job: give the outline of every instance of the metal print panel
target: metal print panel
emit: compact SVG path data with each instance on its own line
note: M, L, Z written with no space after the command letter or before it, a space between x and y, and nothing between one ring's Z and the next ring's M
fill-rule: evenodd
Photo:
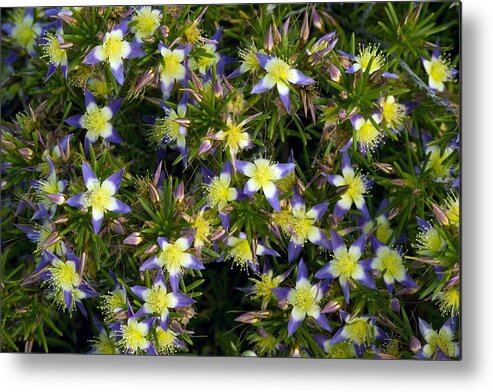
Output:
M269 4L197 6L123 6L2 9L1 126L1 352L64 352L65 353L448 360L460 359L460 2L331 3L312 4Z

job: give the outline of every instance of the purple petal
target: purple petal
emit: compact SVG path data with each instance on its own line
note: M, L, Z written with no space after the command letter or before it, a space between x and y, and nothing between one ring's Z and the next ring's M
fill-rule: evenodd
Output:
M455 331L457 326L457 322L456 317L451 317L443 324L442 328L446 328L450 330L453 334Z
M288 80L291 82L295 84L302 85L304 86L316 83L315 80L309 77L300 71L298 70L293 70L293 72L295 75L295 81L293 80Z
M146 52L141 49L140 45L139 45L135 43L129 43L130 47L130 51L126 58L137 58L142 57L147 54L146 53Z
M104 218L104 215L98 218L95 218L93 214L92 218L92 222L93 228L95 234L98 234L101 228L102 223Z
M326 212L328 208L329 204L328 202L324 202L315 206L308 211L308 212L315 220L316 221L320 220Z
M54 64L50 62L48 65L48 69L44 80L45 82L50 79L52 75L53 75L57 68Z
M364 270L364 276L360 279L358 279L359 282L365 286L372 289L376 289L376 286L374 281L372 278L370 273L366 270Z
M256 56L259 63L262 68L265 68L267 62L272 59L272 56L266 55L267 54L256 53Z
M283 287L278 287L276 288L272 288L271 291L279 300L287 298L289 294L292 290L291 288Z
M187 268L195 270L201 270L205 268L203 264L195 256L191 255L191 261L187 266Z
M423 337L426 337L431 330L432 332L432 329L430 325L425 321L420 318L419 319L419 329Z
M337 50L337 54L338 53L354 61L356 58L356 56L354 55L341 50Z
M82 172L84 180L85 186L89 189L94 182L100 183L98 179L92 170L90 166L90 165L85 162L82 162Z
M340 218L344 217L344 215L350 210L343 206L341 201L338 201L335 206L333 211L334 215Z
M350 296L349 285L348 281L344 279L344 280L340 278L339 280L340 286L344 296L346 304L350 302Z
M330 331L332 330L325 315L321 313L319 313L318 316L314 317L316 321L316 322L321 328L325 330Z
M75 195L66 200L65 204L66 204L72 207L79 208L83 206L83 201L85 197L85 193L80 193L76 195Z
M159 243L160 248L164 250L165 246L165 244L169 244L170 243L168 239L169 238L163 237L158 237L157 239L158 245Z
M98 59L96 55L96 54L100 49L100 47L101 45L94 47L84 59L83 62L85 64L96 64L101 62L103 60Z
M331 237L332 249L335 251L341 248L347 249L346 248L346 246L343 240L337 233L335 230L331 230Z
M230 161L228 159L223 166L222 171L221 169L221 174L225 174L231 176L232 174L233 168Z
M184 294L179 293L175 295L177 299L177 303L175 307L176 308L180 308L192 305L195 301Z
M122 178L124 171L124 169L122 169L114 173L105 180L105 182L109 182L114 188L114 192L116 193L120 187Z
M122 141L122 140L119 134L116 129L112 126L111 127L111 133L103 139L105 139L105 140L116 144L120 144Z
M288 250L288 262L291 263L298 258L303 248L303 244L298 244L293 241L293 237L292 236L290 243L289 241Z
M268 192L267 193L265 189L263 189L264 193L265 196L270 205L272 206L275 211L280 212L281 208L279 198L279 193L276 186L272 184L272 186L268 188Z
M270 248L259 242L257 246L256 253L256 254L261 256L263 255L267 255L276 257L280 257L280 254L274 250Z
M120 62L116 68L110 68L113 75L115 79L118 83L119 85L123 85L124 81L124 75L123 62Z
M245 175L246 172L248 167L252 165L252 163L250 162L240 160L236 160L235 162L236 170Z
M426 232L427 231L431 228L431 225L429 223L422 219L418 217L415 219L417 219L418 227L419 225L420 229Z
M405 286L408 287L414 288L418 288L418 286L408 273L407 272L403 280L398 281Z
M180 279L180 273L177 273L177 274L169 276L170 285L171 285L173 293L176 295L178 292L179 285Z
M251 94L260 94L265 92L268 91L274 87L274 84L270 83L267 82L266 78L263 78L254 86L251 92Z
M72 294L71 290L63 290L63 296L65 304L68 309L71 309L72 303Z
M225 231L228 231L229 229L230 219L230 215L229 213L221 212L220 210L219 214L219 218L220 216L221 223Z
M303 199L297 190L295 188L293 195L291 199L291 204L293 209L304 209L305 207L305 203Z
M332 337L330 341L330 346L332 346L338 343L342 342L346 340L346 338L344 334L344 328L340 328Z
M157 273L156 277L154 280L154 284L161 284L164 286L166 286L166 282L165 277L162 270L160 268Z
M326 249L331 249L331 244L324 232L320 228L316 228L318 235L317 239L312 237L311 235L309 238L310 242L311 242L316 245L320 246Z
M384 78L397 79L400 77L397 74L388 72L384 72L382 75Z
M164 318L162 317L160 321L160 325L161 329L165 330L166 331L168 330L169 322L170 318L169 311Z
M114 212L122 214L130 213L131 212L131 208L127 205L119 200L115 198L114 200L114 204L116 204L110 209L113 213Z
M84 115L75 115L65 119L65 121L64 122L74 127L81 128L82 126L81 120L83 116Z
M288 337L289 337L295 333L295 332L299 327L302 324L303 320L295 320L291 315L288 322L288 328L287 326L288 332Z
M124 21L118 24L113 27L112 31L120 30L121 31L123 36L127 33L128 27L128 22L126 21Z
M90 106L91 105L95 105L97 106L96 100L92 93L87 89L86 89L84 93L85 100L85 104L86 108Z
M315 277L318 279L332 279L333 277L333 276L330 271L330 263L328 263L321 268L315 273Z
M297 284L303 280L308 280L308 272L305 264L303 260L304 259L301 259L298 265L298 267L296 283Z
M289 113L290 109L290 99L289 88L284 89L283 87L282 89L278 83L277 85L279 96L287 112Z
M139 271L144 271L144 270L160 268L161 266L157 257L155 256L156 255L152 256L148 259L140 266Z
M291 163L286 163L282 164L277 164L273 165L274 168L280 172L281 178L285 177L287 175L295 169L296 165L297 164Z
M145 294L150 290L146 287L137 285L138 286L134 286L130 287L130 290L141 299L144 300L145 300Z
M115 115L119 110L121 106L123 100L122 99L118 99L112 102L105 106L111 111L112 114L112 117L116 116Z
M366 236L367 235L363 234L351 245L351 248L356 248L360 253L361 254L363 253L366 242Z

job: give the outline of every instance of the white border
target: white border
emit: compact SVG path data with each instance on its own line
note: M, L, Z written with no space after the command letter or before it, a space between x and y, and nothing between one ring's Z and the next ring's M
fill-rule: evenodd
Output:
M493 351L492 293L488 290L493 286L492 229L493 218L492 213L493 179L491 160L493 154L492 97L493 90L492 75L493 2L484 0L463 0L463 67L462 71L463 101L463 294L463 361L451 363L409 361L303 360L235 358L157 358L101 357L78 355L30 355L0 354L0 389L7 391L15 389L80 391L149 390L167 391L171 390L190 391L246 391L267 390L272 391L311 390L316 387L319 391L385 391L392 390L401 392L432 391L492 391L493 379L491 355ZM67 1L63 4L78 5L105 4L136 4L136 1ZM1 7L33 5L33 0L2 1ZM42 5L57 5L61 1L45 0ZM162 1L142 1L147 4L162 4Z

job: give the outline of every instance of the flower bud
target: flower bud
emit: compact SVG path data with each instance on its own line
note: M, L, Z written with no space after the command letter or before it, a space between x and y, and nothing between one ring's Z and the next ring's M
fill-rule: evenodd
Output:
M394 167L391 165L392 164L375 162L374 165L377 169L387 174L390 174L394 172Z
M152 245L150 245L144 252L144 254L151 254L156 252L158 248L158 245L154 244Z
M274 44L272 32L272 24L269 28L267 35L265 39L264 47L267 52L271 52L273 48Z
M306 43L309 37L310 33L309 25L308 14L309 13L305 12L304 16L300 33L301 35L301 41L303 44Z
M168 37L169 33L169 28L165 25L161 25L159 29L161 35L163 39L166 39Z
M143 242L143 237L141 233L139 232L133 232L127 237L123 240L123 244L128 245L134 246L138 245Z
M272 30L273 38L274 42L276 45L280 43L282 39L281 35L276 25L274 23L272 26Z
M31 160L33 157L33 152L30 148L24 147L22 149L21 147L18 151L22 157L23 158L26 160Z
M154 184L149 184L149 196L151 201L155 203L159 202L160 200L160 196L158 191Z
M206 139L200 143L198 154L200 155L203 154L207 152L211 149L212 145L211 141L208 139Z
M287 36L289 32L290 18L289 16L283 25L283 29L282 27L283 32L283 36Z
M288 307L288 302L286 298L284 298L280 300L277 303L278 307L283 310L286 310Z
M204 88L203 84L194 72L191 72L191 76L192 82L197 88L200 91L202 91Z
M185 182L181 181L178 186L173 192L173 196L176 202L181 203L183 200L185 196L185 190L184 183Z
M332 300L325 305L321 312L324 313L333 313L339 309L340 308L340 304L336 301Z
M319 14L315 8L313 8L312 13L312 23L317 29L321 30L322 28L322 20Z
M221 82L219 79L216 79L214 83L213 90L216 97L217 98L221 98L223 95L223 90Z
M432 205L433 213L438 222L445 226L450 224L450 222L445 212L439 207L435 204Z
M118 221L117 220L113 220L110 224L110 230L118 234L124 235L125 233L125 231L122 224Z
M47 238L41 243L41 247L46 250L47 249L54 245L61 240L61 237L60 237L58 232L57 231L53 231L53 232L49 234Z
M402 179L392 179L390 182L394 185L400 187L406 186L405 185L405 181Z
M419 340L415 336L411 336L410 340L409 347L414 353L418 352L421 348L421 344Z
M329 67L329 71L330 79L337 83L339 82L341 77L341 73L339 69L333 64L331 63Z
M57 205L61 205L65 203L66 200L63 194L62 194L56 193L58 194L49 194L45 196L53 203Z
M390 302L390 306L392 310L393 311L397 313L400 311L400 304L398 299L396 298L392 298Z

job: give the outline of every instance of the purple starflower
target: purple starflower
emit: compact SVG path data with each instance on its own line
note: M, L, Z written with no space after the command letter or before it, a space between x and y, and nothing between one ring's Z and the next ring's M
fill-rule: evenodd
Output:
M137 43L128 42L123 40L128 28L128 22L122 22L114 27L111 31L106 33L103 39L103 43L93 48L89 54L84 58L83 63L88 64L96 64L105 61L109 63L112 73L119 84L123 86L124 78L123 59L141 57L145 55L145 53Z
M151 288L149 288L142 286L134 286L130 288L132 292L145 302L143 305L137 312L134 317L138 318L147 315L155 315L159 317L161 328L166 331L168 329L169 319L169 309L176 309L192 305L195 301L183 294L179 293L167 292L165 278L161 269L159 269L156 277Z
M295 190L291 200L293 220L290 228L291 234L288 250L288 260L290 263L296 259L299 256L306 241L307 241L330 250L330 243L321 228L315 225L323 216L326 212L328 208L328 203L326 202L321 203L313 207L307 211L305 203L300 194Z
M376 289L375 284L369 272L364 267L360 260L363 253L366 242L366 237L363 233L348 249L342 239L336 232L332 229L331 238L333 253L333 259L318 271L315 275L316 278L325 279L339 278L340 286L343 292L346 303L349 303L350 298L349 285L349 281L353 279L372 289Z
M347 341L351 342L358 357L362 357L365 350L371 347L375 340L384 341L390 340L388 336L381 328L377 326L375 318L367 315L356 317L358 316L352 316L345 311L339 310L340 317L346 324L336 331L329 343L332 346L340 342Z
M451 358L456 358L460 355L459 350L459 344L454 341L454 336L457 325L457 321L455 317L451 317L446 321L437 333L426 321L419 319L419 329L426 343L418 352L415 357L419 359L430 359L447 360Z
M82 166L82 170L84 181L87 191L71 197L65 202L70 206L80 208L87 208L91 207L92 211L92 221L94 232L99 233L104 216L105 211L110 211L118 213L129 213L131 208L114 197L120 187L124 168L113 174L101 183L87 163L83 161Z
M289 84L294 84L306 86L315 83L315 80L307 76L299 70L294 69L287 63L283 60L278 58L263 54L257 53L256 55L260 65L268 74L254 86L251 92L253 94L261 94L271 89L276 85L277 87L280 98L288 113L290 109L290 103Z
M369 212L363 195L368 191L370 184L364 176L358 173L356 173L352 166L348 153L344 152L341 165L342 175L325 175L329 183L337 187L342 187L346 188L335 206L334 213L339 218L343 217L350 209L353 203L355 204L357 208L366 217L370 217Z
M181 274L183 270L188 269L199 270L204 269L203 264L193 255L187 252L192 244L195 236L195 231L193 231L186 236L180 238L174 242L170 242L166 237L158 237L158 242L160 249L157 255L155 255L148 259L141 265L140 270L143 271L149 269L159 269L164 267L169 274L169 280L174 294L177 294Z
M260 158L250 162L236 160L236 166L238 171L250 178L245 185L243 192L247 195L251 195L255 193L261 188L270 205L278 212L281 210L278 192L275 182L283 178L295 169L295 163L277 164L273 164L268 159Z
M307 316L313 317L318 325L324 330L331 331L331 328L325 316L321 311L319 304L325 293L326 289L325 285L320 282L314 285L310 283L307 269L302 259L298 265L296 284L295 288L291 288L279 287L271 289L279 300L287 300L288 304L292 306L292 308L288 324L288 337L294 334Z
M85 90L85 99L86 113L72 116L66 119L65 122L70 125L79 128L83 128L87 130L85 137L85 143L95 143L100 136L105 140L114 143L120 143L121 139L118 133L114 127L110 122L118 111L121 105L122 99L116 100L101 108L98 107L94 96L89 90Z
M190 45L181 46L172 50L160 42L158 47L161 55L161 63L160 74L161 88L164 100L166 100L170 97L172 89L176 81L179 82L185 82L187 78L187 69L185 65L185 61L192 48Z

